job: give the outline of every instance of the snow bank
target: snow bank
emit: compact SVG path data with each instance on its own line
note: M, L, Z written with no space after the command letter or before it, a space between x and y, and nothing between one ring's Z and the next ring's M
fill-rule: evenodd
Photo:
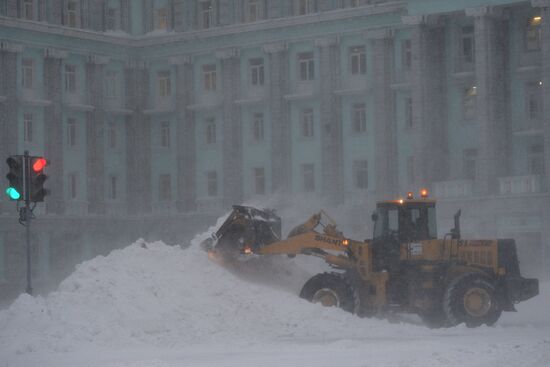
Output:
M120 348L143 344L167 347L218 340L245 340L256 341L260 339L328 337L336 330L347 331L348 326L356 323L357 319L350 315L305 302L292 293L257 285L240 279L208 260L206 254L197 245L186 249L168 246L160 242L150 243L139 241L123 249L114 251L106 257L101 256L78 265L74 273L61 283L58 290L44 298L21 295L7 310L0 312L0 353L24 353L42 350L69 351L87 344Z
M528 312L515 319L503 317L503 322L495 328L468 329L462 326L445 330L432 330L414 324L393 324L383 320L361 319L334 308L328 308L302 301L291 287L274 288L248 281L211 262L198 244L215 230L215 226L196 237L189 248L139 241L123 249L114 251L106 257L101 256L78 265L74 273L61 283L58 290L45 297L22 295L6 310L0 312L0 356L6 356L8 361L16 356L40 356L50 353L78 352L84 350L129 350L138 351L145 347L177 350L194 345L206 346L236 344L253 347L278 344L291 345L330 344L332 348L357 349L386 340L408 341L425 348L427 341L446 340L441 336L460 338L462 347L475 348L486 340L503 340L497 350L508 350L519 338L536 350L536 355L541 356L540 351L547 341L540 336L549 330L547 310L550 298L547 291L537 299L536 306L522 305ZM286 259L289 263L278 280L279 284L300 274L292 260ZM453 360L461 361L462 353L457 349ZM266 269L267 278L277 278ZM517 328L530 322L533 326ZM220 218L218 225L226 218Z

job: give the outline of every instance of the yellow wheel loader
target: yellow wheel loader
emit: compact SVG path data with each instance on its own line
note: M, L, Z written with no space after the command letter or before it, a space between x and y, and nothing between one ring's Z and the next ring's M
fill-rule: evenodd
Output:
M247 256L285 254L291 257L301 254L321 257L334 268L334 272L318 274L307 281L300 292L301 298L327 306L336 306L360 316L382 316L398 312L417 313L430 327L447 327L464 323L470 327L495 324L503 311L515 311L514 304L536 296L539 292L537 279L527 279L521 276L515 243L513 239L471 240L462 239L460 235L460 210L455 216L454 228L441 239L437 239L436 214L436 203L423 192L421 199L414 199L410 192L405 199L379 202L372 216L374 231L372 240L358 241L347 238L337 230L336 223L323 212L315 214L306 222L293 229L285 240L281 236L281 219L272 211L236 205L227 220L205 245L213 257L239 253Z

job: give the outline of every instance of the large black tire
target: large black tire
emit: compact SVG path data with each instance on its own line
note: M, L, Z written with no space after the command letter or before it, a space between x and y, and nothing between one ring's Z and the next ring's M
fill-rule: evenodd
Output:
M443 299L443 310L447 319L447 326L453 326L464 323L469 327L477 327L484 324L491 326L498 320L503 310L499 306L497 300L494 281L483 275L475 273L469 273L460 276L450 282L445 291Z
M322 273L314 276L305 283L300 293L300 297L315 303L320 303L325 306L333 306L338 307L348 312L355 313L358 301L357 297L352 286L342 274L334 273Z

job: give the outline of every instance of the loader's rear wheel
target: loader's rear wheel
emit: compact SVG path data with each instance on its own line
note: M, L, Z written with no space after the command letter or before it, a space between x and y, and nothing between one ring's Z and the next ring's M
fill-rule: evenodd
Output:
M489 279L479 274L464 274L451 282L445 291L443 307L447 320L448 325L452 326L464 323L469 327L476 327L485 324L491 326L499 319L502 311L497 302L494 283Z
M300 292L300 297L314 303L318 303L328 307L338 307L349 312L355 312L356 306L356 296L352 286L343 275L336 273L322 273L314 276L307 281Z

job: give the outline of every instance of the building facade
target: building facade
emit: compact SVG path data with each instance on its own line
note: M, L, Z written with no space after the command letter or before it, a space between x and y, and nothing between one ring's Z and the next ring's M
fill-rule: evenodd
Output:
M50 195L37 208L34 254L37 282L65 275L55 266L105 252L102 239L120 239L121 243L140 235L174 239L206 218L213 218L234 203L280 194L290 202L294 198L321 198L329 205L345 205L357 214L359 226L377 201L427 186L440 202L440 230L451 227L452 213L462 207L465 234L517 238L521 256L539 274L549 266L550 249L545 239L550 237L550 21L550 1L470 0L466 1L436 0L383 1L361 0L0 0L0 157L27 151L47 157ZM14 205L3 194L0 199L0 293L8 296L23 283L24 253ZM0 165L0 176L6 175L7 165Z

